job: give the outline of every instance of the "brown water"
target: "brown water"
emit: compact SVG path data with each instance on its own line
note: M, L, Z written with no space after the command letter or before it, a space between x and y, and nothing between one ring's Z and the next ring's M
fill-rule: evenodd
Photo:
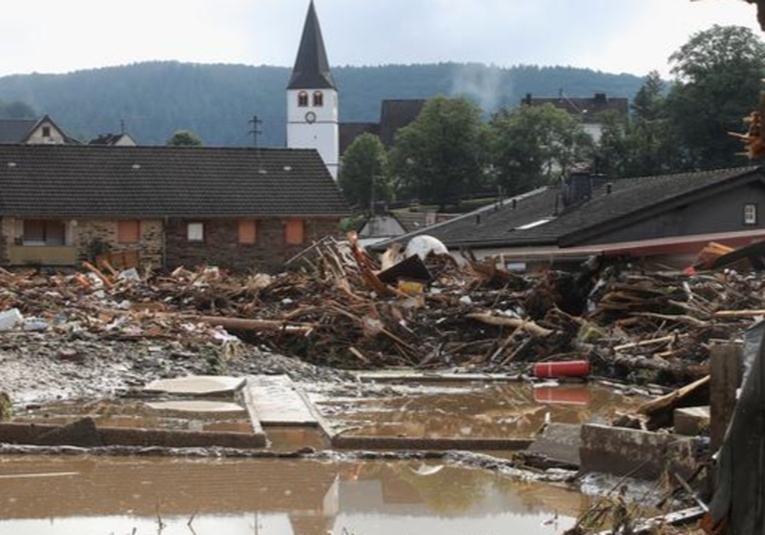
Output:
M537 535L560 533L572 525L574 516L588 505L586 497L557 487L525 482L484 471L421 463L372 461L331 463L306 460L190 460L161 458L27 457L11 456L0 459L0 533L16 535L157 535L299 535L378 535L432 533L443 535L484 535L518 533Z
M333 431L343 435L367 437L395 437L448 439L475 438L532 439L545 423L569 423L608 422L621 413L633 413L645 399L639 396L626 396L610 388L590 384L532 385L519 382L468 382L425 384L405 382L401 384L358 384L337 386L308 393L311 399ZM252 424L244 407L226 400L226 405L240 410L214 411L178 410L176 406L160 408L156 399L120 399L57 403L17 413L14 421L65 424L86 416L93 418L99 427L120 427L218 432L252 433ZM313 428L302 426L283 429L268 426L265 430L272 449L293 450L304 446L325 449L330 446ZM196 401L176 401L173 403L200 403Z
M612 389L593 385L577 384L533 387L525 383L492 382L486 383L460 383L449 385L414 386L410 385L367 387L357 395L347 392L343 395L314 395L317 406L334 428L346 435L361 436L393 436L419 438L497 438L532 438L546 422L578 424L609 421L620 413L633 413L638 405L644 402L646 398L626 396Z

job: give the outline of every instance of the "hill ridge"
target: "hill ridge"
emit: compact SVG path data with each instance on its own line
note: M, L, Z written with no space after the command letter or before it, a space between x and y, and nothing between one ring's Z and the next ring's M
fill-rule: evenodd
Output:
M286 130L285 88L291 71L291 67L217 63L193 63L170 60L156 60L73 71L61 74L16 74L0 77L0 102L22 101L33 107L40 115L48 114L74 137L87 141L101 134L119 132L122 127L141 144L163 144L177 130L192 130L209 146L245 146L253 144L250 121L255 114L262 121L259 145L275 147L284 146ZM569 97L587 97L598 91L614 97L633 98L645 78L625 73L614 74L577 67L525 65L506 67L476 63L442 62L435 63L332 67L340 90L340 119L344 122L376 122L379 118L381 100L389 99L428 98L433 96L465 94L475 99L487 114L503 106L516 106L527 92L537 96L556 96L562 91Z

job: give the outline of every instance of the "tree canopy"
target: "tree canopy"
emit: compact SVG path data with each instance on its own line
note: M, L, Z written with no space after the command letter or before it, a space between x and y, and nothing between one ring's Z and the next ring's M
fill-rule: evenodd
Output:
M29 105L20 101L15 101L11 102L0 102L0 118L5 119L33 119L38 117L38 115L34 109Z
M593 140L578 121L565 111L559 109L548 103L541 106L523 106L513 109L505 109L495 114L490 123L493 137L492 158L497 174L497 180L509 195L521 193L541 185L552 183L575 164L590 160Z
M676 79L667 98L668 117L675 127L676 142L682 151L683 168L705 168L730 166L741 160L736 155L741 149L739 142L727 134L732 131L740 131L743 127L743 119L756 104L761 86L761 80L765 74L765 44L748 28L737 26L722 26L716 25L708 30L694 34L689 41L670 57Z
M347 200L352 206L361 207L367 206L376 201L387 201L391 199L392 191L387 174L387 155L384 147L378 136L368 133L364 133L356 138L346 150L342 158L338 182Z
M439 96L427 101L418 117L414 122L398 131L391 155L391 163L393 171L398 180L398 190L403 196L436 203L441 207L458 202L481 185L486 154L486 132L479 107L465 97L450 98Z
M203 143L201 139L193 132L186 130L179 130L174 133L172 137L167 140L166 145L169 146L201 146Z

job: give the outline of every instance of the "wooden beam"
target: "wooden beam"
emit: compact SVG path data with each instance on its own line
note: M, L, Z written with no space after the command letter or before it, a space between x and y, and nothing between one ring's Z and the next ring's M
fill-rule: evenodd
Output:
M711 347L710 352L710 371L711 375L710 392L710 429L711 451L716 451L722 446L728 426L736 406L736 391L741 383L742 375L743 351L741 345L725 344L719 344Z

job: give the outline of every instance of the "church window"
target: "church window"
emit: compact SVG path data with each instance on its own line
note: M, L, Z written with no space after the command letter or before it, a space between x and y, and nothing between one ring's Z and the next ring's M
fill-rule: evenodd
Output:
M302 91L298 93L298 106L301 107L307 107L308 105L308 96L307 92L303 91Z
M313 94L313 106L316 107L322 107L323 105L323 93L320 91L315 91Z

